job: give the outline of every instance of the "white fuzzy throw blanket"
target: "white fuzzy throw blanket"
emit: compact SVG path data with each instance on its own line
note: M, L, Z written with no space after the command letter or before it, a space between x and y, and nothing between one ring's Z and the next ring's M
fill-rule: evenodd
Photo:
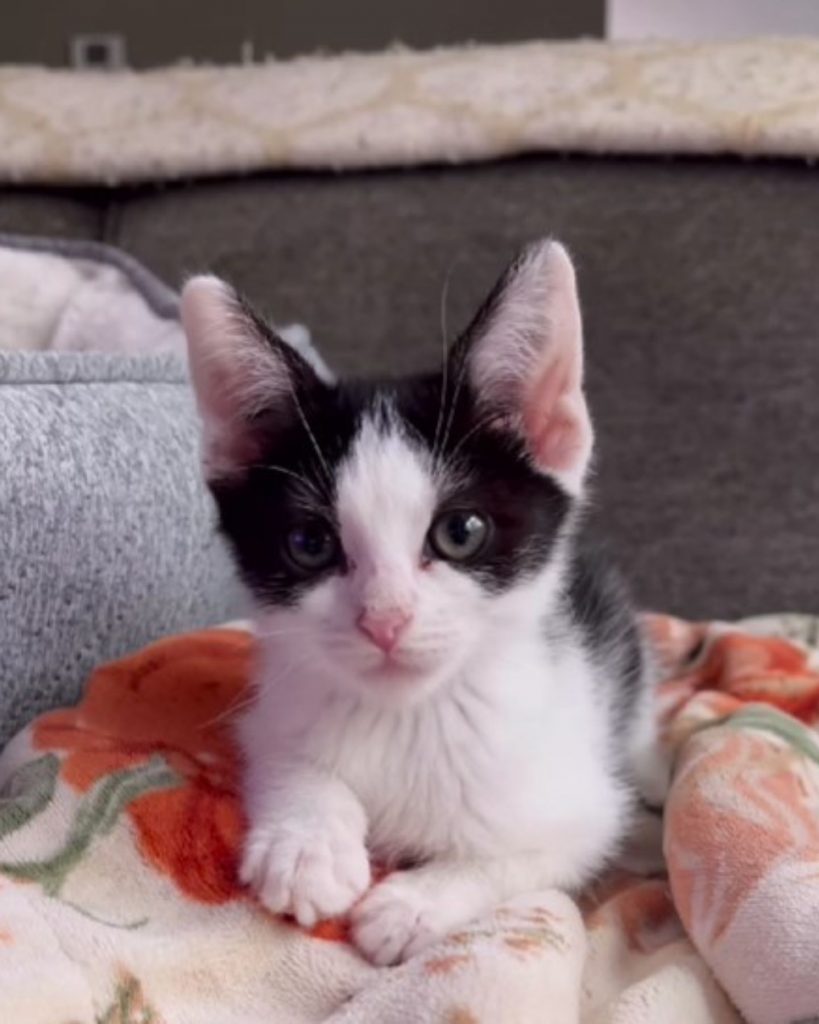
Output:
M0 233L0 351L104 352L123 356L168 353L186 354L184 332L178 318L178 295L127 254L111 246L93 241L35 238ZM324 379L332 379L333 375L313 345L309 329L302 324L277 325L278 333L301 353Z
M472 46L417 52L400 49L378 54L304 58L245 67L179 67L148 72L96 73L8 67L0 69L0 181L115 183L278 168L353 168L483 159L531 151L564 151L819 156L819 39L800 38L706 43L531 43L502 46Z

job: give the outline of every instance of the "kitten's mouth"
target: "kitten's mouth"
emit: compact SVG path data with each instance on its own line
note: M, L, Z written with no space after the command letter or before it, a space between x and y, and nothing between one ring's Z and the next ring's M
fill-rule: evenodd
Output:
M372 645L361 651L361 659L356 667L350 666L353 672L371 693L395 694L427 691L431 682L439 678L447 663L441 652L418 650L412 645L399 644L387 651L376 650Z
M386 652L371 668L367 674L386 683L399 683L407 685L418 680L423 674L422 668L399 651Z

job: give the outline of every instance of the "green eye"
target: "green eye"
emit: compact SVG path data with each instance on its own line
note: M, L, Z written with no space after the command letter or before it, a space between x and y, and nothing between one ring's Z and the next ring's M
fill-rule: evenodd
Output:
M489 524L487 519L473 511L449 511L439 516L433 523L428 536L430 545L437 556L444 560L456 562L468 560L478 553L484 546L489 535Z
M308 572L317 572L328 567L337 559L338 545L334 535L327 525L319 521L311 521L300 524L289 531L286 538L286 554L298 569Z

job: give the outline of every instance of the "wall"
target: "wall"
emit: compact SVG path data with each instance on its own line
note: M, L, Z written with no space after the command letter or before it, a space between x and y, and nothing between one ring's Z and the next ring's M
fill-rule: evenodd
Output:
M217 62L239 61L243 42L251 40L256 60L271 52L280 57L323 49L331 51L379 49L399 40L416 48L469 40L500 42L542 37L565 38L603 34L604 0L508 0L479 3L467 0L416 0L399 3L381 0L193 0L30 0L14 3L0 0L0 62L67 64L70 38L73 33L117 32L126 35L128 62L135 68L170 63L186 57Z
M790 35L819 35L819 2L815 0L607 0L607 35L614 39L664 38L673 39L733 38L767 34Z

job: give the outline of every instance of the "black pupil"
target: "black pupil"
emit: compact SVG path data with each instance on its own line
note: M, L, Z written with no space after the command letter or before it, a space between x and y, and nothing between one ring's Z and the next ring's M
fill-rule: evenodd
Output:
M316 522L305 522L289 530L286 540L286 548L292 562L306 572L320 572L337 562L338 548L333 533L326 525Z
M317 526L301 529L296 535L295 541L297 546L308 558L313 559L321 558L324 554L327 548L328 540L328 536L325 530Z
M450 539L454 546L459 547L463 547L468 545L473 535L480 530L481 523L477 516L473 515L456 514L450 517L446 528Z

